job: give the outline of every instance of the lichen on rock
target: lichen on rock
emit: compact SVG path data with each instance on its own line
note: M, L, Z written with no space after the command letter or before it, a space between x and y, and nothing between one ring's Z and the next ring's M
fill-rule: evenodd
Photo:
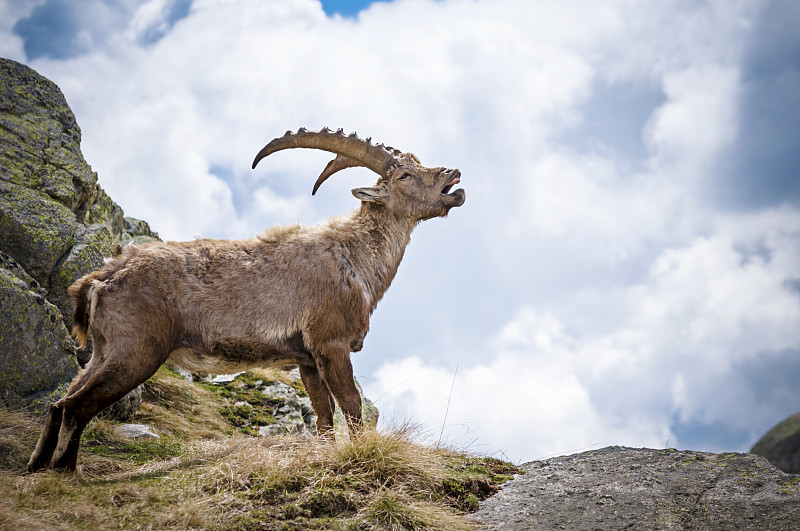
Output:
M48 284L52 293L50 300L62 311L66 323L71 323L73 310L71 301L66 290L77 280L89 272L101 268L104 263L104 258L118 254L121 250L121 246L113 237L105 226L100 224L94 224L87 226L79 224L76 230L74 244L55 266L51 274Z
M795 476L784 474L758 455L737 453L710 453L669 449L630 448L615 446L523 464L524 474L506 483L498 494L481 504L481 508L471 516L484 529L500 530L543 529L626 529L651 530L718 529L796 529L800 516L800 493Z
M72 246L77 225L74 213L42 192L9 182L0 180L0 249L6 252L17 260L31 276L44 286L48 287L50 274L58 261Z
M0 380L2 384L2 399L6 404L16 406L26 405L25 398L34 399L71 379L77 373L78 365L75 356L75 346L63 324L61 312L45 298L43 292L36 281L25 273L19 265L7 255L0 253L0 322L4 324L0 330L0 342L3 354L0 358Z
M61 90L52 82L26 66L3 58L0 62L0 130L0 179L44 193L76 214L77 219L83 220L96 193L96 176L84 159L80 150L81 132Z

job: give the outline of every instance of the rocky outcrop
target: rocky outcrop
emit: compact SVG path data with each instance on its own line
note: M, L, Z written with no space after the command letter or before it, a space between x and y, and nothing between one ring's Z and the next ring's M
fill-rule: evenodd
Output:
M781 470L788 473L800 474L800 412L789 417L768 431L765 435L761 437L751 449L751 453L764 457Z
M525 473L504 484L500 492L481 504L480 510L470 516L485 529L499 530L548 529L592 530L597 529L677 530L688 529L797 529L800 521L800 476L792 476L779 471L763 458L751 454L733 453L716 454L703 452L610 447L604 449L520 465Z
M78 363L86 364L92 350L78 351L68 332L73 309L66 290L76 279L102 266L104 258L117 253L126 242L158 238L145 223L125 217L122 211L97 184L97 176L83 158L80 149L80 129L63 95L56 85L24 65L0 58L0 254L0 386L0 398L8 404L41 407L62 393L66 384L77 373Z
M0 399L8 405L16 407L32 404L42 405L50 399L76 374L78 369L75 346L63 322L60 310L46 299L44 289L12 258L0 250L0 324L0 377L2 381Z
M286 434L304 435L316 433L316 417L299 375L299 371L296 367L282 373L286 383L275 380L265 381L248 372L226 375L206 376L197 383L213 389L227 399L228 405L221 411L228 421L241 431L252 435L267 436ZM359 383L355 381L362 398L362 415L366 425L374 426L378 419L378 411L372 402L364 396ZM346 429L345 419L338 406L334 418L334 424L337 429ZM175 367L188 381L195 381L194 377L185 371Z

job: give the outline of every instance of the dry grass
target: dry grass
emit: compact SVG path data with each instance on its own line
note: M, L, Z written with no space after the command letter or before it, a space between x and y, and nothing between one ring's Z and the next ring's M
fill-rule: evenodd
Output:
M85 436L77 474L60 475L52 472L23 475L24 467L41 428L39 419L0 407L0 529L224 529L229 530L284 529L471 529L463 512L475 508L478 499L492 493L514 468L505 463L432 448L416 443L414 429L405 425L390 431L367 430L351 441L332 442L313 438L290 437L260 438L239 434L217 414L221 402L213 394L161 371L148 385L147 405L136 422L146 421L163 435L158 442L133 442L118 438L109 421L96 421Z
M30 454L37 441L43 425L34 421L31 416L21 411L0 407L0 469L2 470L18 468L25 465Z

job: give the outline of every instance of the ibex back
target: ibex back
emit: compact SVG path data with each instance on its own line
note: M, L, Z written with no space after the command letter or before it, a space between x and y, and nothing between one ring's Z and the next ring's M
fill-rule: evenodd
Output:
M376 185L351 191L362 204L348 216L312 226L277 227L249 240L210 240L131 245L102 268L76 281L69 290L75 306L73 334L82 346L91 334L95 352L84 370L76 376L65 396L49 407L45 427L28 464L29 472L51 467L63 471L75 470L82 431L95 415L149 378L167 359L186 370L219 374L277 363L296 363L317 416L318 434L333 437L334 396L345 414L351 434L361 427L361 399L353 379L350 352L360 351L369 327L369 317L393 279L415 226L422 220L443 216L466 200L464 190L449 191L461 180L459 170L423 167L414 155L325 129L315 133L302 129L271 141L257 154L252 167L269 154L288 148L315 148L337 154L318 178L312 193L329 177L343 168L363 166L380 175Z

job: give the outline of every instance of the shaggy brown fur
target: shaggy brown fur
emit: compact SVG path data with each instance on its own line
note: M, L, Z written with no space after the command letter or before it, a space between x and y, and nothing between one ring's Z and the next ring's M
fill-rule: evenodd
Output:
M406 153L396 158L374 187L352 190L363 204L348 216L309 227L298 225L274 228L252 239L238 241L205 239L129 246L102 269L77 280L69 291L75 306L73 334L83 346L91 333L95 349L89 364L75 379L64 397L50 406L44 430L27 467L31 472L51 466L58 470L75 470L81 433L91 418L146 380L168 359L184 369L218 374L276 363L297 363L317 417L318 433L332 437L334 396L343 409L352 433L361 426L361 400L354 381L349 352L360 350L369 327L369 317L393 279L415 226L422 220L446 215L450 209L464 203L464 190L447 193L461 179L458 170L422 167L414 156Z

